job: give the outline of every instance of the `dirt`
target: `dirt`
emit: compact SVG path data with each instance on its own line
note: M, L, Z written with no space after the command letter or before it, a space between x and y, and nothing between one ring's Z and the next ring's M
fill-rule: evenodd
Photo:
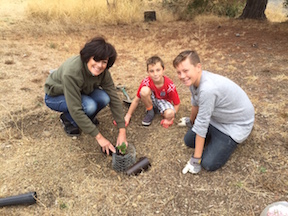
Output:
M0 215L202 215L259 215L264 208L272 202L288 200L288 142L287 138L288 118L287 86L288 82L288 23L272 23L260 21L201 17L192 21L181 21L141 23L130 25L104 26L60 26L52 31L51 24L36 23L14 13L10 17L8 8L1 9L0 64L0 154L0 198L33 191L38 192L37 204L28 206L16 206L0 208ZM181 106L174 125L167 129L160 126L161 116L157 115L149 127L140 126L144 113L144 107L141 103L136 110L127 129L128 142L135 146L137 159L144 156L148 158L151 164L149 170L135 177L127 176L112 169L112 157L106 157L93 137L83 134L76 140L66 136L59 121L59 113L49 110L43 102L44 93L43 86L50 69L56 68L67 58L78 53L87 40L97 35L103 35L116 47L118 58L111 71L115 84L124 84L129 95L133 98L141 81L146 75L145 59L155 54L159 55L166 64L166 75L173 79L181 99ZM255 107L255 125L250 137L237 148L225 166L214 172L202 171L197 175L188 174L184 175L180 172L194 151L184 146L183 138L187 129L176 125L181 117L190 115L190 94L188 89L180 83L171 63L177 54L186 49L196 49L200 55L204 69L229 77L244 89ZM108 106L98 114L99 123L99 131L113 143L117 142L117 128L113 125L111 113ZM123 102L123 108L126 113L128 108ZM119 98L124 99L123 94L119 91Z

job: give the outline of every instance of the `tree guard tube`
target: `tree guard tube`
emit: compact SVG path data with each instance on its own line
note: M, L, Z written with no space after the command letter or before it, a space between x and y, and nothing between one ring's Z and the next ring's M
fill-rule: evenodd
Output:
M36 192L32 192L24 194L13 196L12 196L4 198L0 198L0 207L6 206L17 205L28 205L36 203L36 200L37 196Z
M141 173L143 171L149 170L148 169L151 165L149 161L146 157L141 157L138 162L133 165L129 168L128 169L126 172L127 175L137 175Z

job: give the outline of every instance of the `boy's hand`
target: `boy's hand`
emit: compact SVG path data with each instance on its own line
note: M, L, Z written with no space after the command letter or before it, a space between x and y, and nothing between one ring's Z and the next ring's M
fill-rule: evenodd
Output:
M126 115L124 119L125 121L125 127L126 127L129 125L130 117L128 121L126 118ZM117 125L117 124L115 120L113 120L113 123L116 127Z
M128 113L127 113L124 118L125 122L125 126L126 128L129 124L131 117L132 116Z
M160 124L165 128L167 128L172 125L173 125L174 118L173 118L170 120L165 119L161 120Z
M131 117L131 115L127 113L124 118L125 122L125 126L126 128L129 124ZM116 127L117 125L117 124L115 120L113 120L113 123Z
M193 124L192 125L191 121L189 117L183 117L180 119L180 123L179 121L178 126L182 126L183 127L188 126L186 127L192 128Z
M183 174L187 174L185 173L189 172L193 174L196 174L201 171L201 158L196 158L192 157L188 162L182 171Z

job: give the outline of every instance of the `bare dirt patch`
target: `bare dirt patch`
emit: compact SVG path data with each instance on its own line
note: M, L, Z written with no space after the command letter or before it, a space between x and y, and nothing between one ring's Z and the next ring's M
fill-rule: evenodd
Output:
M288 142L287 138L288 118L287 86L288 82L288 27L287 23L274 23L220 19L208 20L203 18L188 22L168 22L139 23L134 25L75 27L63 27L54 32L48 31L50 24L37 23L4 13L1 17L0 70L0 154L0 198L36 190L39 199L37 205L0 208L0 215L242 215L259 215L266 205L275 201L288 200ZM93 137L83 134L76 141L65 135L59 121L59 114L48 109L43 102L44 93L43 86L50 69L57 67L68 57L77 54L86 41L97 35L104 35L117 49L119 57L111 70L115 83L125 85L129 94L133 97L141 80L146 76L145 60L155 54L160 55L166 64L166 74L174 80L182 103L177 118L189 115L190 107L190 94L187 88L178 81L171 62L177 54L185 49L196 49L202 58L202 62L205 69L228 77L240 85L247 93L255 106L256 118L254 129L249 139L239 146L225 166L214 172L201 171L199 175L183 175L181 171L193 151L184 146L183 139L186 129L180 128L175 124L169 129L161 128L160 123L161 116L157 116L150 127L141 127L141 121L144 115L144 107L140 104L132 118L127 131L128 141L136 146L137 158L144 156L148 157L152 165L150 170L136 177L129 177L112 170L112 158L102 154L98 145ZM117 131L112 122L112 116L108 107L99 114L99 130L115 144ZM127 107L123 103L123 109L127 112Z

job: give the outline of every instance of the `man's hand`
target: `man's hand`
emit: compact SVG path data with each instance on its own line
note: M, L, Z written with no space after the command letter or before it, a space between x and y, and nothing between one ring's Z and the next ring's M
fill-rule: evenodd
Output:
M196 158L192 157L188 162L182 171L183 174L186 174L188 172L195 174L196 174L201 171L201 158Z

